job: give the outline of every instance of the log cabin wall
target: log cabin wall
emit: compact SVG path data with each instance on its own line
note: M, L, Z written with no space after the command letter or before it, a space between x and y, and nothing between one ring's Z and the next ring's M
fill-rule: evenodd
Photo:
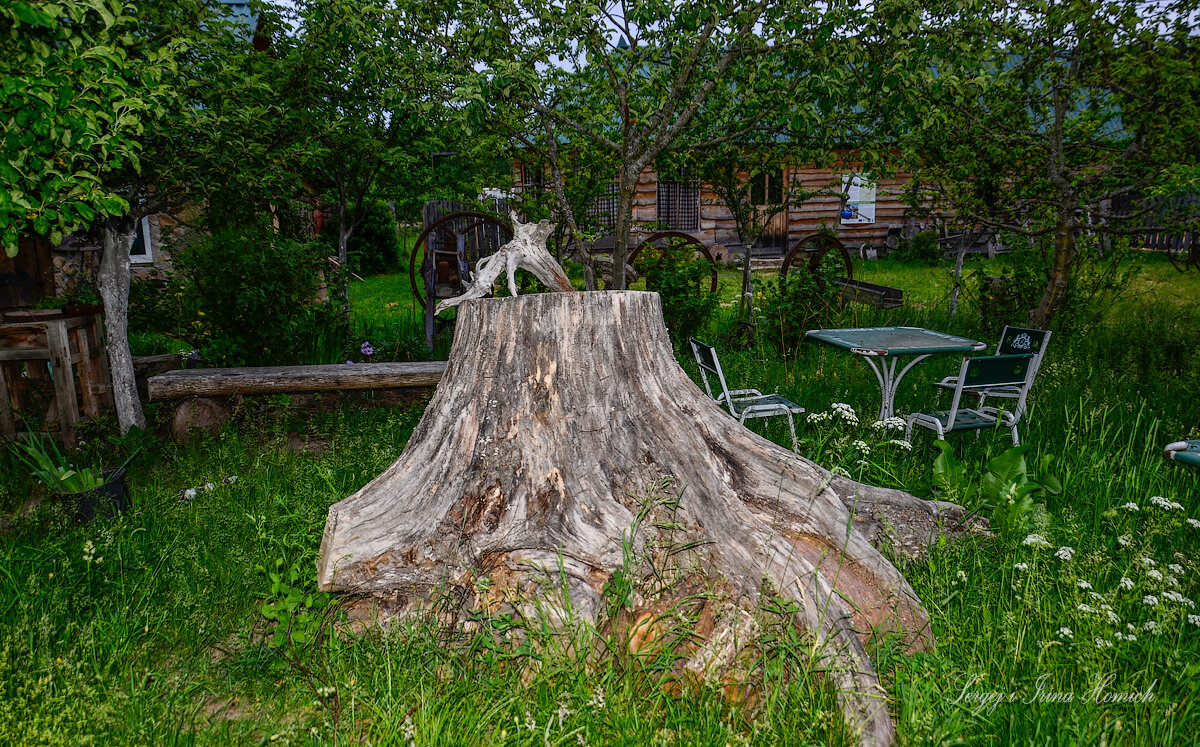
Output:
M840 193L843 176L855 172L862 165L851 163L842 168L785 167L784 181L805 192L828 192L788 206L786 220L789 246L824 226L832 229L847 246L854 249L863 244L881 248L886 242L889 229L903 228L911 223L908 206L901 201L903 191L910 181L910 176L903 173L877 181L874 223L843 226L839 215ZM720 244L736 253L742 249L732 214L711 188L701 184L700 191L700 230L688 231L708 246ZM653 169L647 169L640 175L634 199L632 217L637 231L646 234L658 229L658 173ZM548 172L538 176L536 167L513 161L514 193L529 189L542 189L549 179ZM779 250L756 250L756 254L772 254Z

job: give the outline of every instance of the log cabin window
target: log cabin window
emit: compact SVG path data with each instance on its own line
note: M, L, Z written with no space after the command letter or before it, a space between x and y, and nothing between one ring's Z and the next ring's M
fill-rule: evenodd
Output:
M675 180L667 181L660 180L657 185L657 219L666 229L681 231L699 231L700 199L699 181L688 178L686 174L679 174Z
M783 174L782 168L766 169L754 177L751 183L751 203L756 206L765 205L778 205L784 203Z
M145 216L138 221L135 236L131 246L129 256L132 264L145 264L153 262L153 252L149 218Z
M592 202L588 207L587 214L601 227L613 228L615 224L616 213L618 208L618 201L620 185L618 180L614 179L604 185L603 190Z
M545 188L545 171L542 165L538 164L532 164L520 162L520 176L521 182L520 186L527 189L535 189L542 192Z

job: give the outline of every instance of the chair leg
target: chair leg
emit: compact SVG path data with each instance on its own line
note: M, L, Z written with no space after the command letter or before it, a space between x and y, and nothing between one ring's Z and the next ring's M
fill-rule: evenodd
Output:
M794 419L792 413L789 411L787 415L792 444L792 448L793 452L798 454L798 443L794 423Z
M1019 435L1017 426L1014 425L1010 427L1013 444L1015 448L1020 445Z

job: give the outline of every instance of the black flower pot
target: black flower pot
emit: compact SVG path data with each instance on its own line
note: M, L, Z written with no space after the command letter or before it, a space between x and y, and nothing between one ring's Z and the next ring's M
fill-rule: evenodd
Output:
M109 519L126 510L128 506L126 479L126 470L122 468L103 470L102 475L105 483L93 490L61 495L65 505L73 512L78 523L87 525L99 515Z

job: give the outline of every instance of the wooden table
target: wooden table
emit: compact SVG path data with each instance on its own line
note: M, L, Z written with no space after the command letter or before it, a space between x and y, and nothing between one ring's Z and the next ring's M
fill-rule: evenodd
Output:
M987 347L985 343L918 327L873 327L812 330L806 332L807 337L862 356L872 368L881 386L882 398L880 421L894 416L894 398L901 379L917 363L932 355L942 353L966 353L982 351ZM904 356L915 357L896 374L899 359Z
M52 388L53 395L46 412L46 423L56 422L65 444L74 444L76 426L82 415L93 416L113 404L107 358L103 343L101 313L66 315L60 310L7 311L0 322L0 430L10 437L17 436L17 425L13 416L13 408L25 409L27 395L41 388Z

